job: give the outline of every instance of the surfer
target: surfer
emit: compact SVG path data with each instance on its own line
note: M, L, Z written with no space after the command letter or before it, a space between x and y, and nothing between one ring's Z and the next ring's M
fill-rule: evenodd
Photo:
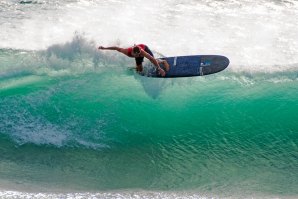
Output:
M141 72L143 71L143 68L142 63L145 57L152 62L155 66L157 70L161 76L165 76L166 73L163 68L161 68L159 64L161 63L165 66L165 70L168 71L169 69L169 65L166 60L161 60L155 59L153 54L146 44L139 44L128 48L122 48L113 46L111 47L107 47L99 46L98 49L103 50L115 50L124 54L129 57L135 58L136 64L136 71Z

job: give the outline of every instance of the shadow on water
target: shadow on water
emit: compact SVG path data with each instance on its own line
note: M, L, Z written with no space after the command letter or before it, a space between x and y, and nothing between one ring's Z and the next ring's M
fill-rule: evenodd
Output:
M152 98L155 99L159 97L165 89L172 85L173 85L174 81L173 79L165 78L155 78L143 76L140 75L135 72L134 74L134 78L139 82L140 82L146 94Z

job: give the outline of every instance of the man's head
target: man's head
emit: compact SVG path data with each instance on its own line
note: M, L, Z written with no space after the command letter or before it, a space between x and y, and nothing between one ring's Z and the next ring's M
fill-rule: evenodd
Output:
M141 52L141 51L140 47L136 46L134 46L132 50L134 55L138 56Z

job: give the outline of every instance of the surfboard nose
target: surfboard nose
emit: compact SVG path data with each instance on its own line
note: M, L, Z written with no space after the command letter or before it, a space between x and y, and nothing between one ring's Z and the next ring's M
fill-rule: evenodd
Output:
M223 58L222 63L225 69L230 63L230 61L227 57L223 56L222 55Z

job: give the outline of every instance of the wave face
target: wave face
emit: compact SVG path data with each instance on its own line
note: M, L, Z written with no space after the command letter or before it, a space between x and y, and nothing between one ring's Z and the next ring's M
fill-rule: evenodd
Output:
M130 1L0 1L0 140L0 179L0 197L44 197L163 198L248 198L297 197L298 161L298 91L298 33L298 1L208 1ZM143 78L127 68L134 65L134 60L113 52L101 52L96 50L96 45L113 45L128 46L136 43L147 43L156 54L164 54L168 56L194 54L220 54L229 57L231 64L225 71L210 76L169 79ZM42 195L31 193L36 191L47 192ZM56 192L70 192L65 194ZM4 191L15 190L20 192Z

